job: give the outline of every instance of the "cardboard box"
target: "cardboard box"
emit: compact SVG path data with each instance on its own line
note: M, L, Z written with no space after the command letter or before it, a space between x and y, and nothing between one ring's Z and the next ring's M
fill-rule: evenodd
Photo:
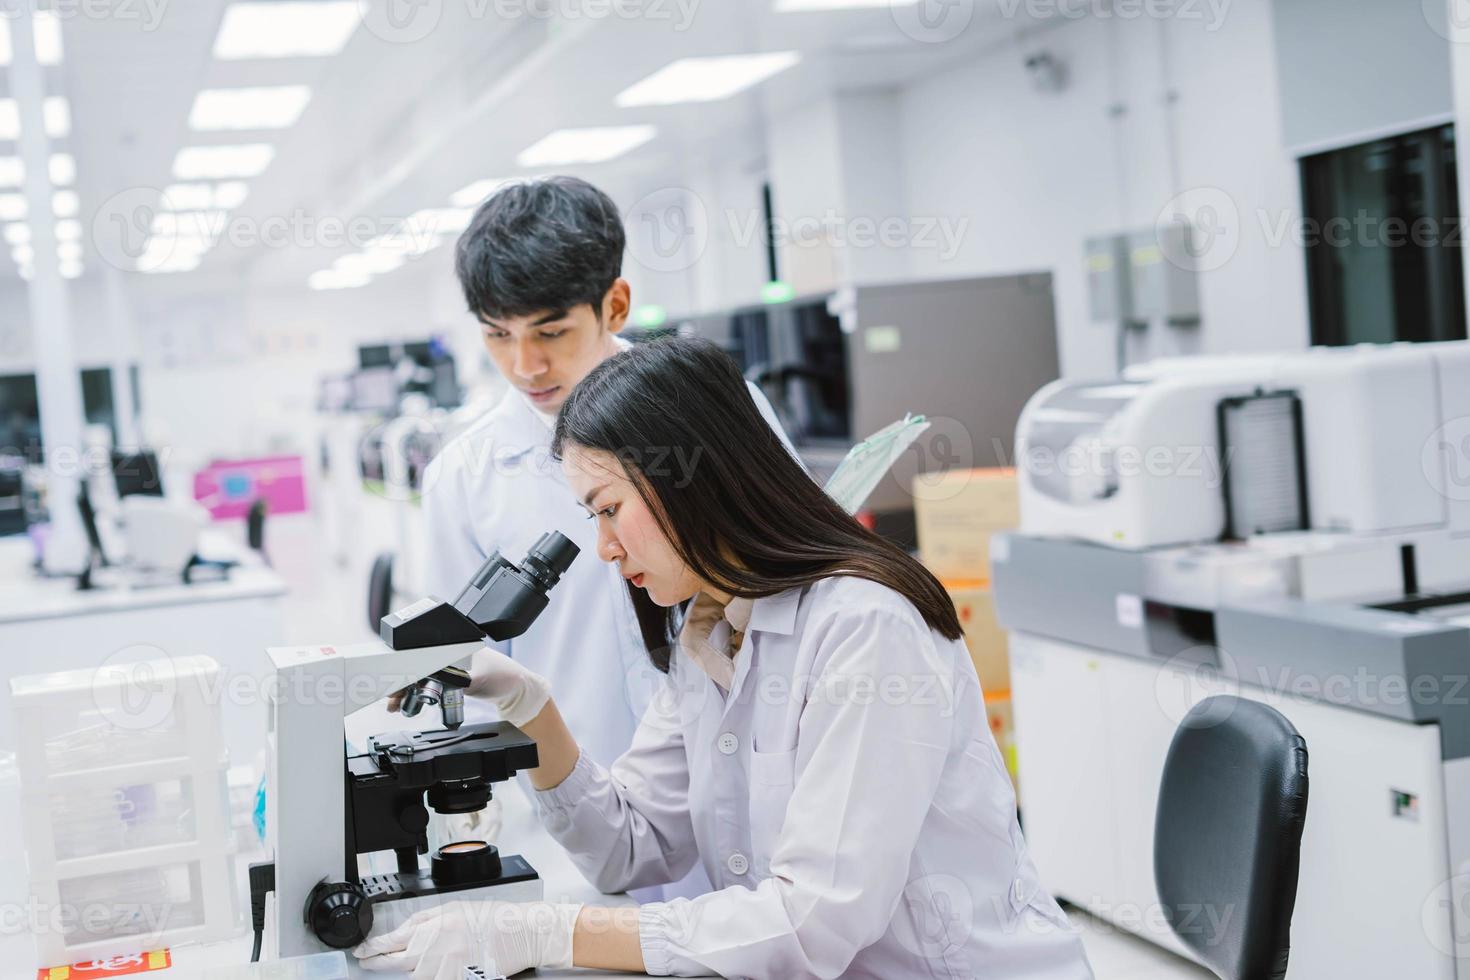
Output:
M985 708L990 729L1004 761L1014 787L1019 795L1019 787L1014 718L1010 693L1007 691L994 694L987 693L985 697Z
M939 578L989 581L991 576L989 554L990 537L994 532L1013 529L1019 525L1019 507L1015 471L1009 467L952 471L915 477L912 487L914 497L917 540L921 561Z
M995 616L992 596L987 584L978 582L951 582L944 583L954 603L965 636L965 640L985 694L1009 692L1010 683L1007 633L998 623Z

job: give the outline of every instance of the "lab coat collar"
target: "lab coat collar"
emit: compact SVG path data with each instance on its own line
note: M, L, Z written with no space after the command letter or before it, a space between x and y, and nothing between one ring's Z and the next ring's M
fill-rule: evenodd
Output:
M790 636L794 630L799 605L804 589L800 588L792 588L785 591L755 599L750 614L747 632L764 632Z
M552 430L543 415L537 412L518 390L511 388L505 394L495 410L502 417L495 440L495 455L502 459L517 456L538 448L549 448L552 438Z

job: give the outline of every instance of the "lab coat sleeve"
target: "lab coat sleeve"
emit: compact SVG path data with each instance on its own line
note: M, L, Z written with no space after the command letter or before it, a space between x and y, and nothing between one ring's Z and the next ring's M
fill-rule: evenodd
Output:
M543 826L565 849L590 883L606 894L677 881L690 871L699 856L688 806L688 765L680 727L676 668L650 702L629 748L608 770L582 752L571 774L555 788L535 794Z
M932 804L954 739L955 657L951 645L938 645L922 621L890 609L838 609L830 619L807 626L818 631L817 669L798 728L797 765L792 792L771 857L770 876L753 888L732 887L698 897L644 905L640 911L640 941L650 975L808 978L842 976L858 952L885 936L902 897L921 827ZM901 697L882 696L884 679L903 677L908 685Z

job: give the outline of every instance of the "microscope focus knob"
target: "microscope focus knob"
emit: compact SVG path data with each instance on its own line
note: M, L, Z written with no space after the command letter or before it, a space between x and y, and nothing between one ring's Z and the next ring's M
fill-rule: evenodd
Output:
M366 939L371 930L373 919L372 907L368 902L360 886L341 882L321 882L313 890L307 901L307 920L316 936L326 945L335 949L345 949L358 945Z

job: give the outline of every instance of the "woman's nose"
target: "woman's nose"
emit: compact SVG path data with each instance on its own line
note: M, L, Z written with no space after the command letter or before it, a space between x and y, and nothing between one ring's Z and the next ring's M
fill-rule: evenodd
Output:
M606 562L614 562L626 557L625 553L617 539L607 527L600 527L598 532L597 553L599 558Z

